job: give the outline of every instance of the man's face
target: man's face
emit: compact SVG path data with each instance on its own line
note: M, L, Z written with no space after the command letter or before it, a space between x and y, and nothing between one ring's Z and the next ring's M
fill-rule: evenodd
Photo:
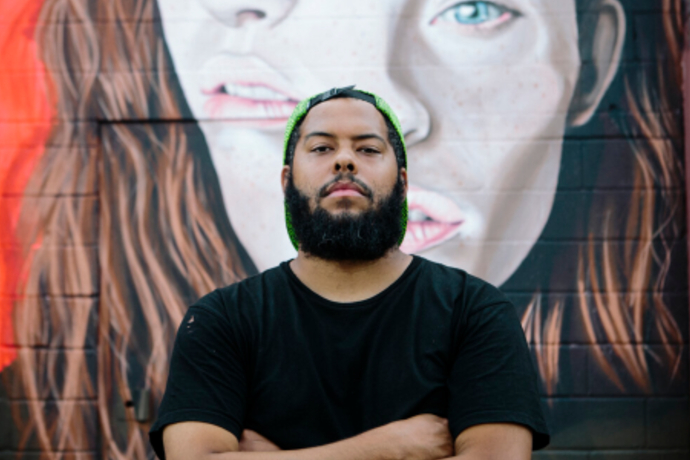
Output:
M398 167L395 152L388 140L388 129L382 114L372 104L352 98L338 98L319 104L308 113L302 124L291 167L286 166L283 171L283 187L286 193L286 202L292 218L292 224L303 251L326 259L351 260L371 260L381 257L396 244L401 234L401 213L406 191L406 171Z
M372 104L352 98L337 98L317 105L306 115L300 130L301 134L296 146L291 171L295 185L304 194L309 196L312 210L319 206L334 216L344 213L354 215L375 208L377 200L390 194L397 179L399 170L394 150L388 140L388 128L382 115Z

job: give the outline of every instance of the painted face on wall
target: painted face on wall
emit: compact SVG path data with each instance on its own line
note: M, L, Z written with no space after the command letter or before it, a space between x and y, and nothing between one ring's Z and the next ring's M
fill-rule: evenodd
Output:
M159 0L165 35L185 97L208 142L231 224L260 271L295 255L283 223L283 194L280 186L283 128L297 101L334 86L354 85L381 95L399 115L408 142L410 222L402 250L466 270L499 285L513 273L538 238L549 215L556 190L564 130L580 69L575 1L531 0L470 1L420 0L343 1L330 0Z

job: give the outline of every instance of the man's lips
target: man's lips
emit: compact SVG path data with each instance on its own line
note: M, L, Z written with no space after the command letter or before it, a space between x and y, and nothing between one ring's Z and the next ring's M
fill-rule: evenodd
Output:
M336 190L327 195L327 196L332 197L355 196L363 196L363 194L356 190L352 189L339 189L341 190Z
M414 186L410 186L408 192L408 221L406 234L400 249L407 253L419 252L441 243L453 237L459 233L462 225L465 221L465 217L460 209L453 201L442 195Z
M358 185L352 182L338 182L327 188L325 192L324 197L332 197L355 196L366 196L364 190Z

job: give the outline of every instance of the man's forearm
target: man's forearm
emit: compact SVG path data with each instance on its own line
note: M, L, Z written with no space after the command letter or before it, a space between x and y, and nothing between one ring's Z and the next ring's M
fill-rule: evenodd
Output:
M453 454L453 446L448 427L448 421L433 414L421 414L407 419L389 423L370 430L353 437L318 447L292 450L281 450L268 439L250 430L245 430L239 440L231 433L218 426L201 422L183 422L167 426L163 432L163 439L167 460L383 460L437 460L447 458Z
M286 450L266 452L227 452L210 454L202 460L397 460L401 457L396 453L396 446L378 430L372 430L351 438L317 447L294 450Z

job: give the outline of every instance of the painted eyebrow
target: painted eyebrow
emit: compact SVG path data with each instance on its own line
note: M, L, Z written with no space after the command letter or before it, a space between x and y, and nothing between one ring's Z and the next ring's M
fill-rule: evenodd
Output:
M351 137L352 140L363 140L370 139L374 138L379 140L385 144L386 142L382 137L374 133L366 133ZM305 136L304 141L308 140L311 137L315 137L319 136L322 137L335 138L336 136L330 133L324 132L312 132Z

